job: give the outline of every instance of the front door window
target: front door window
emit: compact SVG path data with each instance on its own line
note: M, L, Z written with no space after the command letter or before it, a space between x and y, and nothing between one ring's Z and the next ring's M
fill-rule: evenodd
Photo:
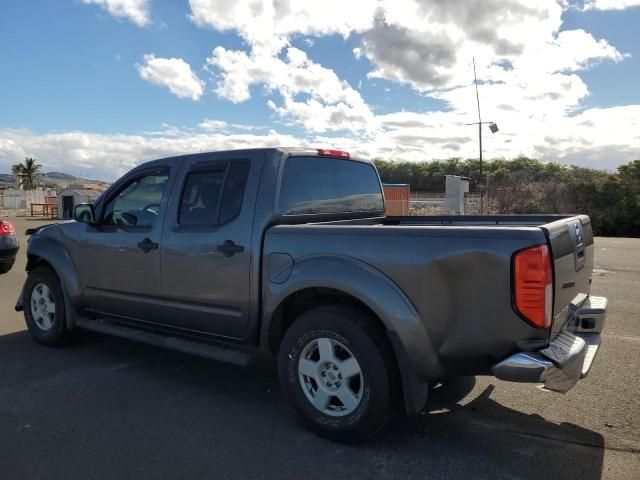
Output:
M108 202L105 208L102 225L118 225L152 227L158 219L162 197L167 183L169 173L166 171L156 172L135 178L129 183L115 196Z

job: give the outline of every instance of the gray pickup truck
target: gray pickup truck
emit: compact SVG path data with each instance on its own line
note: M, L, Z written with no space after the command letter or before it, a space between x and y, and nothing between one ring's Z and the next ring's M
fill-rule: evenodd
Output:
M345 442L359 441L375 433L400 409L411 415L424 409L429 382L456 375L491 375L508 381L541 383L549 390L566 392L588 373L599 346L607 305L606 298L590 296L594 249L590 219L586 216L476 216L386 217L382 185L373 164L342 151L274 148L205 153L157 160L140 165L117 181L92 205L77 205L74 221L32 230L28 246L28 277L15 309L23 311L31 336L42 345L60 344L75 326L247 366L259 349L276 357L284 396L306 426L329 439Z

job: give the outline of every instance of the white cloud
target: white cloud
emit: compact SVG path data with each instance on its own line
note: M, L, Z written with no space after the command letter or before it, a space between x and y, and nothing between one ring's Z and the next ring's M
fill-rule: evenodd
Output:
M216 47L207 61L216 76L215 94L234 103L247 101L251 96L251 87L263 86L268 95L277 94L278 99L270 98L267 104L283 121L296 123L313 132L347 129L364 130L373 118L371 110L357 91L335 74L332 70L310 60L304 51L290 46L289 37L294 34L316 35L340 34L346 36L355 31L361 31L371 28L378 1L346 2L339 0L329 0L322 2L309 2L302 0L292 0L285 2L257 1L241 2L228 2L224 0L191 0L192 20L199 25L206 25L222 31L233 30L250 44L250 52Z
M586 0L583 5L584 10L622 10L627 8L640 6L640 0Z
M248 133L228 134L185 129L168 130L166 134L159 132L152 134L103 134L81 131L40 134L24 129L0 129L0 171L10 172L10 165L24 160L25 156L35 157L43 165L46 171L55 170L77 175L81 170L85 176L105 180L114 180L133 167L147 160L182 154L231 149L301 144L300 139L270 131L260 135Z
M333 0L314 1L302 0L252 0L240 1L218 0L189 0L191 11L191 18L198 26L209 26L220 31L235 31L255 48L275 54L288 44L288 38L293 34L320 36L331 34L339 34L346 37L352 32L362 31L370 28L375 10L378 6L379 0L363 0L355 1Z
M581 29L567 30L560 32L551 40L535 48L525 49L523 53L514 63L515 67L523 73L526 69L530 72L536 69L551 73L568 71L574 72L588 68L593 65L605 61L619 62L630 55L621 53L604 39L597 40L590 34Z
M145 55L143 64L138 66L138 72L141 78L154 84L158 85L165 86L174 94L180 98L189 98L193 100L198 100L202 95L204 91L204 83L191 69L190 65L182 59L178 58L157 58L153 55Z
M228 130L229 125L226 121L209 119L206 119L197 125L204 130L211 132L216 131L220 131L224 132Z
M542 0L535 2L523 0L488 0L480 3L461 0L395 0L382 2L372 29L361 33L363 51L376 67L369 75L407 84L420 91L428 92L437 89L467 85L471 76L470 64L473 56L483 71L483 79L501 81L512 68L538 72L574 71L604 60L619 61L625 57L603 39L597 40L590 34L582 30L560 31L562 8L555 0Z
M393 160L418 161L456 157L477 158L477 129L465 125L468 116L455 110L446 112L398 112L375 117L377 128L368 135L345 135L338 137L311 133L299 137L270 130L260 133L248 133L249 130L263 130L259 125L230 125L220 120L205 120L196 128L172 127L164 124L160 131L137 134L103 134L81 131L39 134L27 129L0 129L0 171L9 172L11 165L29 156L37 158L47 169L76 174L81 171L87 176L111 181L143 161L175 155L229 149L284 146L303 146L341 149L366 158L383 158ZM590 109L572 116L527 117L526 112L511 112L500 119L500 133L493 135L487 132L484 138L486 158L511 158L523 154L545 160L611 170L640 156L640 105ZM457 92L466 95L472 92Z
M296 101L289 95L285 95L283 104L280 108L272 102L269 106L282 118L289 119L295 124L301 124L308 132L324 132L328 130L342 130L361 131L368 128L369 122L373 121L373 113L365 106L360 110L343 102L332 104L326 104L313 97L309 97L304 101Z
M339 78L332 70L310 60L304 51L294 47L286 47L284 59L259 49L247 53L242 51L231 51L217 46L207 60L208 65L216 69L218 78L214 91L220 97L236 103L243 102L250 98L252 85L263 85L268 93L277 92L282 99L282 105L278 107L272 98L268 104L277 115L301 124L309 131L322 132L329 130L352 129L359 130L364 129L373 118L373 114L358 92L347 83Z
M113 16L119 18L125 18L141 27L147 26L150 22L150 15L149 0L81 0L86 4L93 4L98 5L109 12Z
M406 83L421 91L464 85L469 81L469 65L473 56L486 67L487 79L498 79L506 70L505 65L523 57L532 68L555 68L559 70L581 68L591 61L620 60L623 56L604 40L597 40L582 30L560 33L562 6L555 0L486 0L480 3L463 0L367 0L360 2L345 2L337 0L310 2L302 0L228 2L224 0L191 0L191 17L196 24L209 26L222 31L233 30L248 42L254 56L275 56L289 44L292 35L359 34L363 45L352 50L356 58L366 55L376 67L368 76ZM244 99L248 98L246 91L241 89L238 94Z
M607 169L640 157L640 105L605 108L584 108L590 92L580 73L598 63L623 61L627 56L605 40L582 30L562 30L562 10L570 4L553 0L486 0L478 3L465 0L364 0L360 2L288 0L256 0L231 2L226 0L190 0L191 18L196 25L237 33L246 43L246 49L229 50L218 45L205 63L214 80L213 92L220 98L239 104L260 95L278 123L303 127L299 136L285 135L261 126L229 124L221 118L203 120L196 128L162 125L158 131L135 134L99 134L78 131L40 135L28 130L0 130L0 168L6 168L29 154L51 168L64 169L65 163L96 172L95 176L113 179L142 160L180 153L259 146L302 145L343 149L365 157L412 161L477 156L477 129L465 124L476 119L471 59L477 63L484 120L498 121L501 132L484 136L485 156L511 158L521 154L540 158ZM353 49L355 59L366 57L373 66L368 76L406 85L419 94L445 103L441 111L399 111L381 114L332 69L309 58L305 50L291 46L291 38L308 40L331 34L356 37L360 44ZM176 96L198 100L204 93L204 83L183 59L146 56L138 69L141 79L169 88ZM574 8L607 9L628 7L639 2L595 0Z
M226 2L222 0L191 0L192 18L196 24L236 32L248 43L249 51L215 48L207 62L216 77L215 94L233 102L243 102L252 97L254 87L263 87L268 107L287 123L300 125L309 135L339 130L358 132L351 143L346 137L339 140L350 145L369 145L372 156L391 154L396 158L443 158L454 155L475 156L475 132L464 124L476 118L471 65L472 57L477 61L484 115L505 125L501 134L486 139L487 154L510 157L520 154L565 156L567 145L544 150L545 144L560 127L586 151L593 145L574 121L590 91L578 73L603 61L620 62L627 57L604 39L598 39L584 30L561 30L563 3L556 0L486 0L480 3L463 0L382 0L359 2L322 2L285 1ZM332 34L357 35L362 44L352 50L356 59L366 56L375 67L367 76L407 84L422 94L444 101L447 109L441 112L401 112L377 116L356 90L337 76L331 69L310 60L304 51L290 47L289 39L296 35L319 36ZM637 113L634 109L624 114L630 122ZM394 126L399 121L394 115L414 123ZM621 141L617 148L626 151Z

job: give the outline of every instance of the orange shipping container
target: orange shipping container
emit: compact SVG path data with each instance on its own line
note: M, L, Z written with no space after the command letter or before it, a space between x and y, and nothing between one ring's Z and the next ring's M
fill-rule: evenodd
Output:
M408 216L410 211L410 184L383 184L386 210L386 215L391 216Z

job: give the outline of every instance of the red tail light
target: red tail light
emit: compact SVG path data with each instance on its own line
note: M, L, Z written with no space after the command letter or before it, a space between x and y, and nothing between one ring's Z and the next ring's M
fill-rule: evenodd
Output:
M540 245L520 251L513 256L514 280L514 293L515 307L518 313L528 321L538 327L547 328L551 325L552 315L552 301L553 297L551 261L547 245Z
M0 235L5 234L14 234L15 230L12 224L6 221L0 221Z
M324 156L328 156L341 158L348 159L350 158L350 154L348 152L344 151L328 149L317 149L318 155Z

